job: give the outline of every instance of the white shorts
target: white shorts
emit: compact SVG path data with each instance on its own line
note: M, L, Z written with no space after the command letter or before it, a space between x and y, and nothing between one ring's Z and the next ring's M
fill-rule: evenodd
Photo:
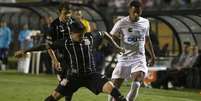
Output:
M119 61L116 66L112 74L112 79L122 78L123 79L131 79L131 73L137 72L141 71L145 73L145 77L147 76L148 70L147 66L146 65L146 61L143 61L143 59L139 61Z

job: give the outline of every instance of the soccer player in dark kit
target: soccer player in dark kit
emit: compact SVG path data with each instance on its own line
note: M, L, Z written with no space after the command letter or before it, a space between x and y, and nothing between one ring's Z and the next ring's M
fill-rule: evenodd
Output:
M105 32L89 33L83 33L84 31L84 27L82 23L78 21L72 21L70 25L70 33L66 33L67 37L63 39L55 41L54 43L50 45L46 45L46 48L51 49L49 48L54 49L52 50L48 50L51 56L53 62L54 68L58 70L62 70L63 74L65 74L62 80L57 87L51 94L51 95L46 98L45 101L57 101L63 97L64 96L68 96L73 95L73 93L77 91L80 87L85 87L89 89L91 91L96 94L99 94L100 92L107 93L114 97L117 101L126 101L126 100L121 94L118 89L114 87L113 83L106 78L105 76L100 74L96 72L95 67L93 52L93 48L94 40L98 37L105 38L112 43L119 52L125 52L123 51L125 50L118 46L110 36L109 34ZM59 61L55 55L54 52L55 49L60 51L61 52L60 56L62 60L63 61ZM34 51L34 48L22 52Z
M75 20L70 16L72 16L72 12L71 7L73 6L66 3L63 3L59 5L58 10L58 18L55 19L51 24L50 30L46 38L46 42L48 43L52 43L56 41L57 40L63 39L63 38L67 37L67 34L65 33L69 33L70 29L69 28L69 23L70 23ZM59 80L60 83L63 78L63 76L62 72L60 72L56 71L58 80ZM57 57L57 59L61 61L62 60L59 54L60 54L59 50L55 50L55 53ZM71 96L67 96L65 97L65 101L71 101L72 95ZM50 48L49 50L51 50Z

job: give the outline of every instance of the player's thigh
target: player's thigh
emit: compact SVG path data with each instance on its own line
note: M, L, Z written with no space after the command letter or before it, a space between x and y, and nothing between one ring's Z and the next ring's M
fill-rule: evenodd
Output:
M98 73L90 73L87 77L87 78L86 82L84 86L86 87L95 94L100 94L98 93L102 92L103 88L104 85L109 81L106 76L102 75Z
M124 79L120 78L116 78L118 79L113 79L112 81L115 86L115 87L120 88L122 84L124 81Z
M66 85L60 84L59 84L55 90L56 91L60 93L61 95L66 96L72 96L74 92L76 92L80 87L81 86L79 82L75 81L69 81Z
M135 63L131 65L131 74L130 77L131 75L131 80L138 81L143 81L148 72L148 69L146 65L146 62L141 60L142 61L135 62Z
M55 90L54 90L51 95L57 100L61 99L63 96L62 94L61 96L61 93Z
M120 79L118 78L126 79L130 78L130 74L131 70L127 62L118 62L112 74L112 79L111 77L112 81L114 79Z
M139 71L131 73L131 79L134 81L138 81L142 82L144 80L145 74L143 71Z

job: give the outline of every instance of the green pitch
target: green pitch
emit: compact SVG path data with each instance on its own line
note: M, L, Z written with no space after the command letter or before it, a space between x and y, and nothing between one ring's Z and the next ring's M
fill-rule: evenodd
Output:
M16 73L16 71L10 71L6 72L0 72L0 101L43 101L45 97L49 95L52 90L56 87L57 83L57 81L56 76L42 74L38 75L28 75ZM201 95L199 95L199 90L165 90L159 89L141 88L140 90L140 94L137 100L138 101L201 101ZM84 88L81 88L74 94L73 101L107 101L107 95L105 94L101 94L97 96L92 93L88 90ZM127 93L128 87L124 85L121 90L125 95L126 91ZM60 101L64 101L63 99Z

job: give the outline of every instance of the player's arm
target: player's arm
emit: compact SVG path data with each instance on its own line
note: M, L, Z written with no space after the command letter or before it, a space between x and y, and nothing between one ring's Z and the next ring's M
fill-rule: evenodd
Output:
M52 62L52 67L54 67L57 71L61 71L61 68L60 63L57 58L53 50L54 49L49 48L48 51L49 56L50 55Z
M50 55L52 62L52 68L53 66L56 70L61 71L61 68L60 63L57 58L55 54L54 49L62 49L66 46L64 45L65 39L63 39L55 41L53 44L46 44L46 47L48 51L49 56Z
M47 50L47 49L45 44L41 44L39 45L25 50L22 50L15 52L15 57L19 58L22 57L26 56L27 51L28 52L39 51Z
M149 36L146 36L145 47L148 52L150 55L151 56L149 64L151 65L151 66L155 64L155 60L156 58L153 48L151 40Z
M110 34L106 32L101 32L104 34L104 38L110 42L111 44L112 42L112 44L118 51L119 52L123 52L124 53L126 51L115 42Z

